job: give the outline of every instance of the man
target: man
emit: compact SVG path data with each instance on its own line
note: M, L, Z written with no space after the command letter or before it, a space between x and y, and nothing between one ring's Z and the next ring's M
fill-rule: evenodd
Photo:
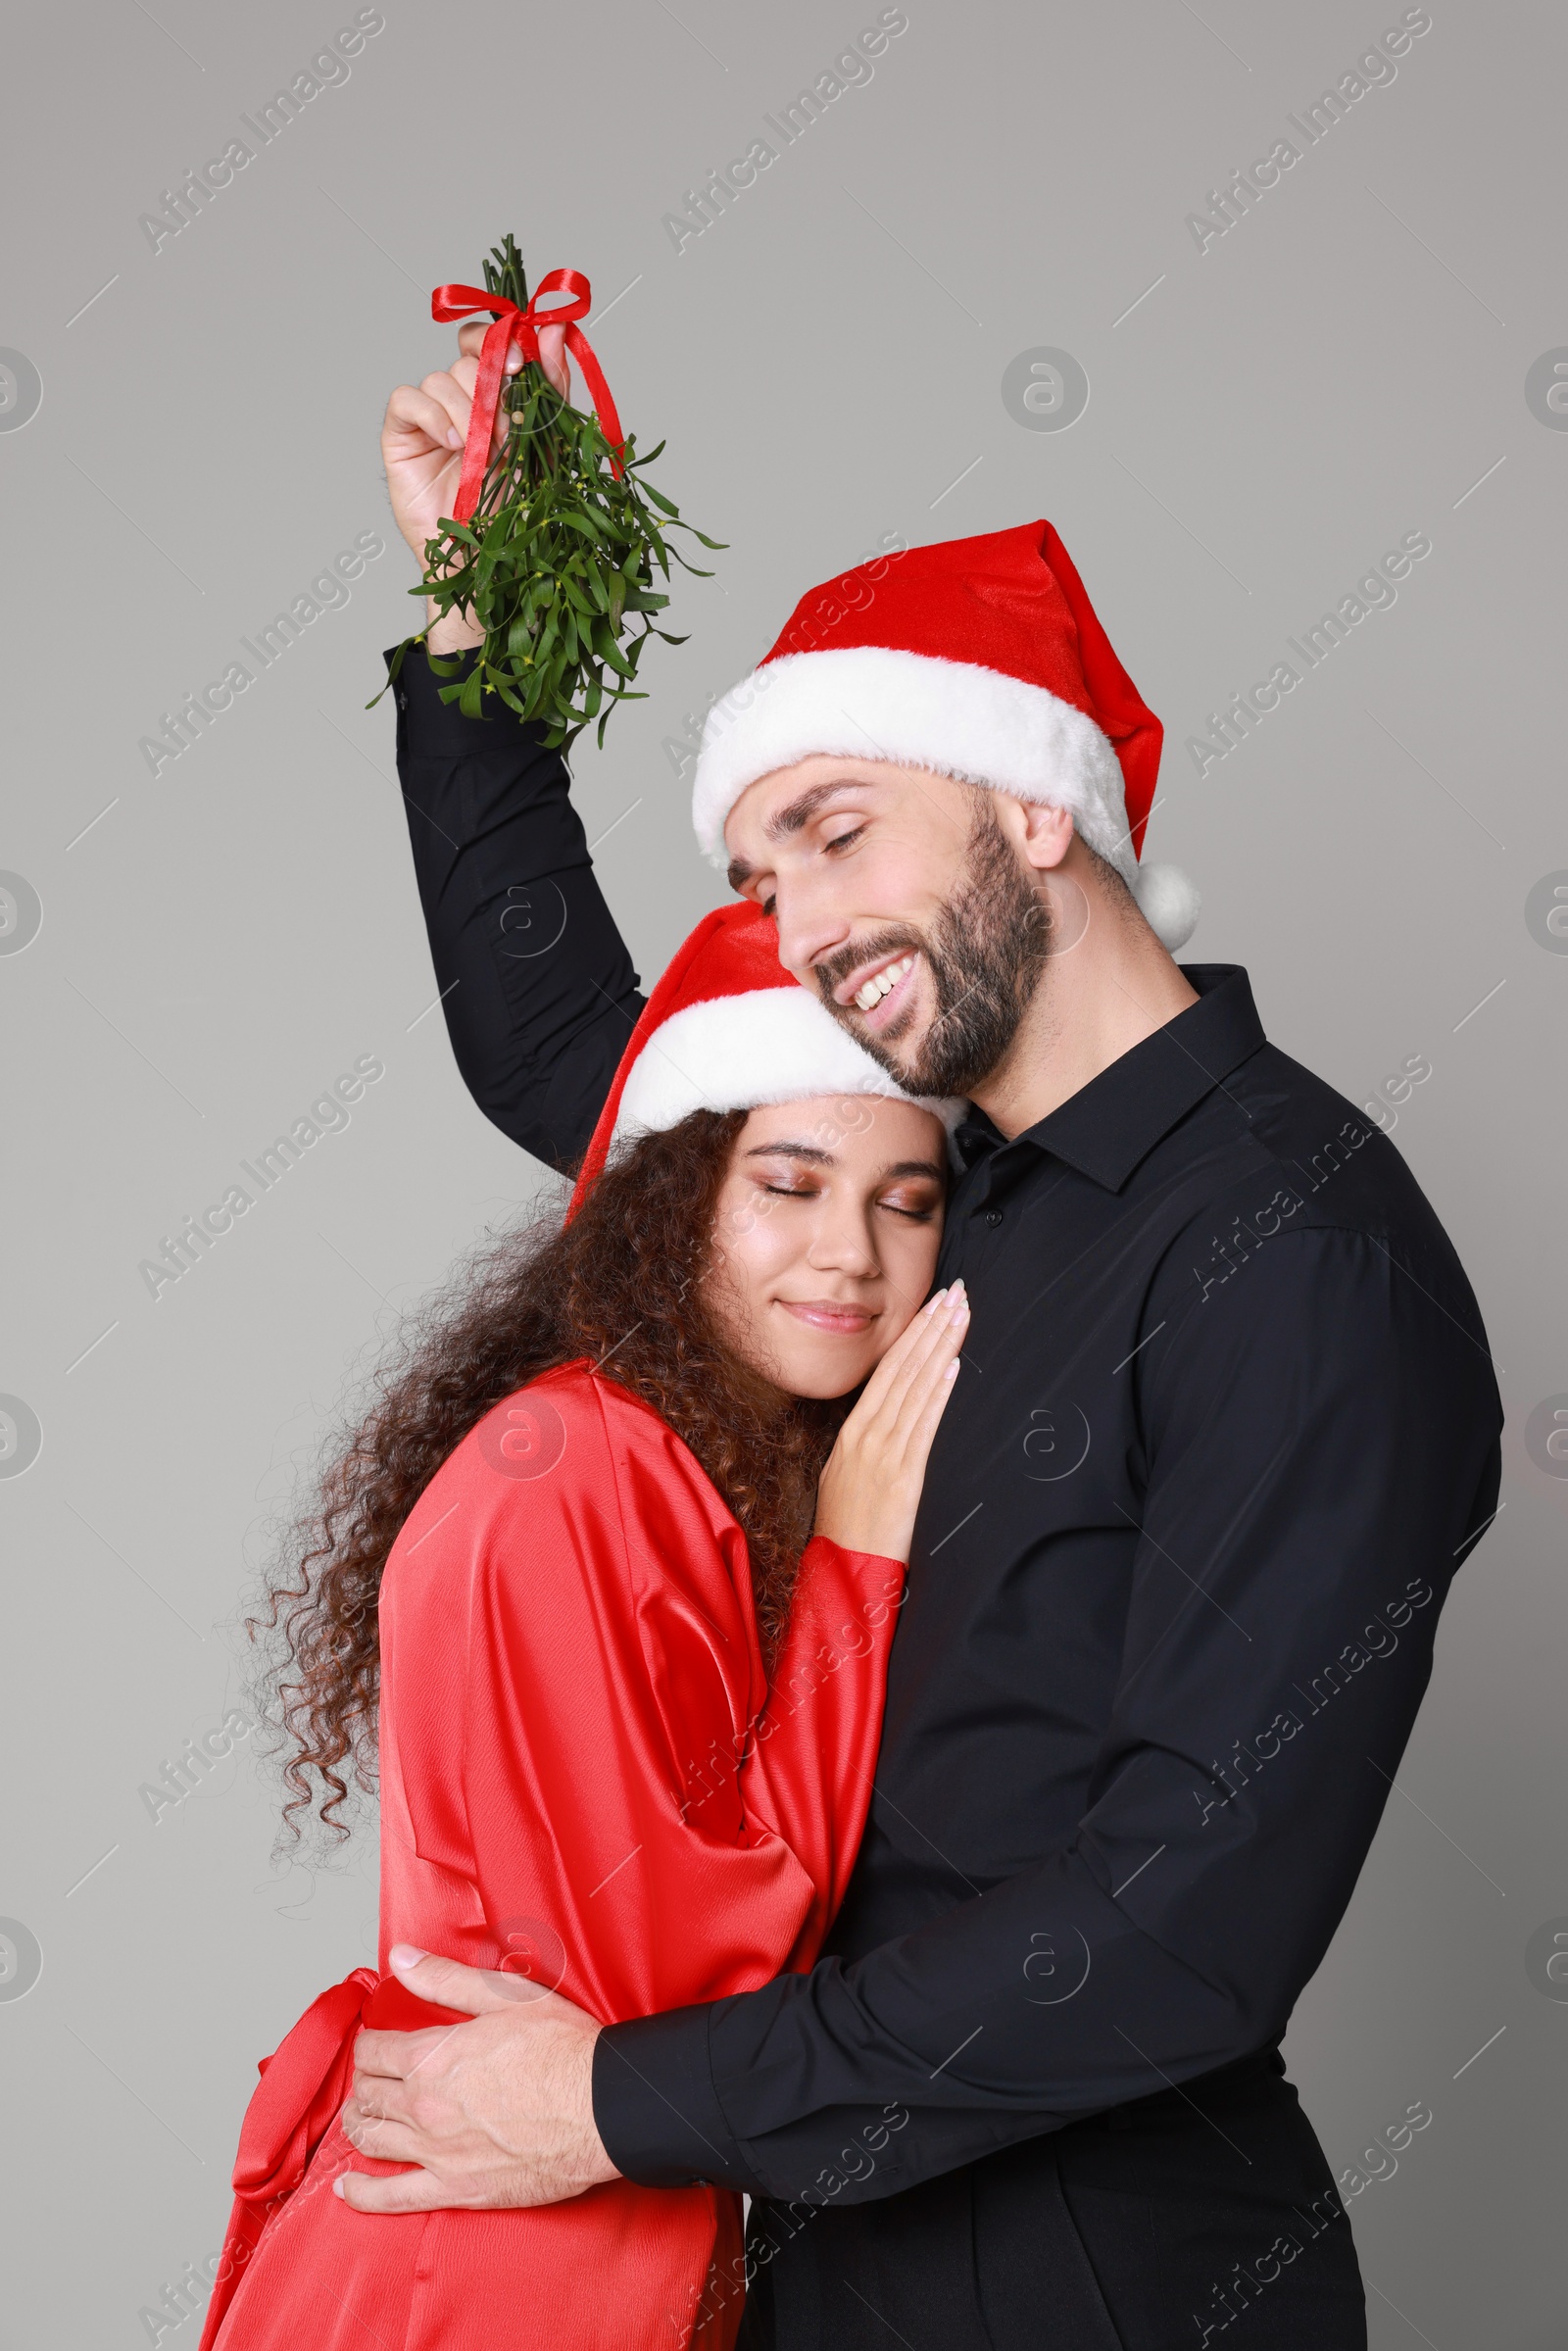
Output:
M1349 2225L1277 2052L1290 2012L1343 1916L1424 1690L1446 1584L1495 1510L1500 1411L1479 1312L1452 1250L1397 1153L1338 1096L1267 1044L1239 968L1176 965L1141 906L1179 944L1183 889L1137 869L1160 741L1051 526L1035 524L865 566L805 599L767 661L710 717L695 789L699 839L777 920L781 958L905 1085L971 1097L938 1278L968 1283L974 1336L928 1471L865 1844L824 1960L747 1995L604 2030L552 1994L411 1953L404 1981L475 2021L442 2034L365 2035L347 2127L365 2152L425 2169L342 2188L360 2209L549 2202L621 2174L655 2185L708 2178L752 2195L743 2342L788 2346L1164 2346L1207 2342L1244 2318L1247 2343L1347 2351L1366 2338ZM416 658L400 694L399 760L435 961L460 1060L480 1103L527 1148L564 1165L580 1150L639 997L592 876L562 770L511 722L456 719ZM688 2324L721 2325L744 2281L716 2277ZM420 390L466 429L462 382Z

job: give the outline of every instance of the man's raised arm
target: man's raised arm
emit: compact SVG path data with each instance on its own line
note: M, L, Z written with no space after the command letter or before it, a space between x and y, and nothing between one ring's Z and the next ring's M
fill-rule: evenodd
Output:
M438 989L458 1066L477 1105L514 1142L554 1167L570 1168L581 1157L643 1002L630 957L598 885L563 757L542 747L542 729L498 707L487 718L467 719L442 699L422 646L411 649L397 680L397 763ZM468 325L456 367L393 391L380 440L394 519L419 560L456 491L482 325ZM460 612L437 621L431 606L430 651L449 657L477 644L480 632ZM567 390L560 328L541 334L542 360L564 393Z
M631 958L599 887L562 755L542 748L539 729L503 710L472 720L443 702L421 647L406 658L397 684L397 763L437 986L459 1070L479 1108L511 1139L550 1165L568 1169L581 1157L643 1002Z

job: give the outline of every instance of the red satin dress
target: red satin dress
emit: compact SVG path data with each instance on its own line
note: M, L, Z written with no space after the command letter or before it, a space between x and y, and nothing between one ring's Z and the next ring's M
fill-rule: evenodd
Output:
M692 1455L652 1409L583 1362L548 1374L497 1406L460 1445L424 1492L390 1553L380 1593L381 1978L363 1968L318 1998L268 2061L246 2116L234 2177L236 2202L201 2346L210 2351L729 2351L742 2310L740 2198L715 2186L657 2190L617 2180L547 2209L381 2216L357 2214L330 2190L340 2171L393 2172L351 2147L339 2124L361 2026L410 2029L457 2019L417 2001L384 1972L394 1941L546 1983L606 2023L742 1991L811 1964L846 1886L866 1815L903 1566L816 1540L808 1548L770 1695L759 1643L744 1535Z

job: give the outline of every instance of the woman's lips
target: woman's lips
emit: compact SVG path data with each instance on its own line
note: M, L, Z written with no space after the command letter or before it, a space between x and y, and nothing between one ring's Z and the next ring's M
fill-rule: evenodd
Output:
M871 1309L826 1300L798 1301L781 1299L779 1303L796 1318L812 1328L836 1335L859 1336L875 1317Z

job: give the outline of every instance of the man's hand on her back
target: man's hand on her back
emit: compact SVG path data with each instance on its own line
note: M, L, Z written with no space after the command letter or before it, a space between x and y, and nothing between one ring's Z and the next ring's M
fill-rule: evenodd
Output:
M393 514L399 530L423 566L425 546L453 507L461 474L480 350L489 319L470 320L460 329L460 356L451 368L428 374L419 385L399 385L390 396L381 432L381 450ZM444 655L480 642L483 633L467 614L453 612L437 622L434 604L429 607L431 651ZM569 368L564 350L564 329L545 326L540 333L541 358L547 376L564 397L569 397ZM514 344L506 357L509 375L523 364ZM504 432L505 413L498 407L496 444L499 449Z

